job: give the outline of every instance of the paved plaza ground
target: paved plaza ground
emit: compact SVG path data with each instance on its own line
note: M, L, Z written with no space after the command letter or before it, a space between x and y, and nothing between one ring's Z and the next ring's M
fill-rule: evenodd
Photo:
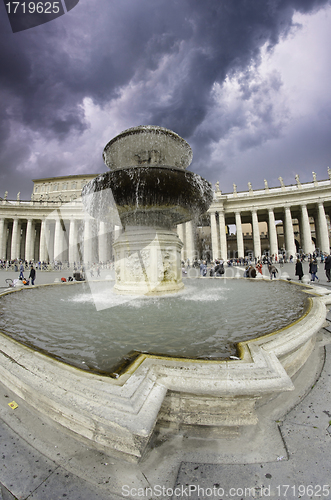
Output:
M41 271L37 270L37 275L35 284L48 284L60 279L63 277L67 278L73 275L73 270L65 268L63 270L57 271ZM279 272L277 275L278 278L284 276L284 273L297 282L298 279L295 275L295 263L286 263L282 265L277 264L276 266ZM15 272L11 270L5 271L7 270L0 269L0 290L6 287L6 279L10 279L13 280L18 278L20 272ZM245 268L241 266L236 266L230 267L225 264L225 277L235 277L238 271L242 276ZM319 283L328 287L326 276L325 277L324 264L319 263L317 275L319 279ZM100 274L100 278L105 278L113 275L113 271L109 269L101 269ZM303 270L306 277L311 278L308 271L309 267L309 262L303 262ZM88 269L86 275L88 279L95 279L97 278L95 269L92 278L91 273ZM267 277L269 276L268 270L266 265L263 265L263 275ZM29 269L24 274L27 278L29 275ZM196 270L198 276L199 275L198 270Z
M152 454L147 456L140 465L125 463L100 451L95 450L65 434L51 421L39 417L29 406L8 390L0 383L0 500L24 499L39 500L57 500L65 498L72 500L116 500L120 498L173 499L191 498L195 500L247 499L268 498L288 500L298 498L331 499L331 312L327 317L329 325L325 326L320 333L316 348L301 372L295 391L289 395L277 397L270 410L268 417L260 411L258 425L238 442L227 438L218 440L218 446L210 439L209 449L198 440L170 439L169 443L156 443ZM70 271L37 271L36 284L46 284L70 275ZM7 278L13 279L18 277L18 273L0 270L0 290L5 288ZM284 264L279 273L294 279L294 264ZM326 279L323 265L319 264L319 286L331 288ZM15 398L19 408L12 410L7 404ZM226 276L232 276L235 268L226 268ZM308 263L304 263L304 271L308 276ZM263 266L263 273L268 276L267 267Z

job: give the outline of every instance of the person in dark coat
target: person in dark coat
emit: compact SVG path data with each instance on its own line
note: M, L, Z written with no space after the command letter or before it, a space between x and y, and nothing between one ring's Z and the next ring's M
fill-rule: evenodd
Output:
M33 266L32 264L30 271L29 278L30 280L31 278L31 284L34 285L34 283L36 276L36 271L34 267Z
M330 282L331 280L331 256L330 254L326 257L324 266L326 277L327 277L327 281Z
M301 262L298 258L295 267L295 275L298 276L299 280L300 281L301 281L304 274L303 269L303 267Z
M317 276L318 265L317 264L317 260L318 259L314 258L310 260L309 268L309 272L311 275L311 281L315 281L315 278L318 282L319 280L319 278Z

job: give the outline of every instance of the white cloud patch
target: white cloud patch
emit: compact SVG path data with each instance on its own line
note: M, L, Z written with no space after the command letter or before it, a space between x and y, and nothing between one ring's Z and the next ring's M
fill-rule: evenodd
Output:
M285 183L294 183L294 175L299 172L302 182L311 181L313 169L321 180L327 177L327 167L331 162L331 148L329 138L331 123L331 97L329 86L331 75L331 66L328 48L331 42L331 21L330 10L323 10L311 16L295 15L294 20L297 24L290 36L280 41L271 52L264 48L261 53L261 63L250 67L243 73L237 73L227 77L222 86L216 82L213 89L214 104L210 109L206 118L199 128L199 132L211 136L214 140L210 147L209 179L216 183L218 179L224 192L232 192L232 183L236 183L241 190L247 190L247 181L253 181L253 187L262 188L264 178L268 179L270 185L279 185L278 177L283 176Z

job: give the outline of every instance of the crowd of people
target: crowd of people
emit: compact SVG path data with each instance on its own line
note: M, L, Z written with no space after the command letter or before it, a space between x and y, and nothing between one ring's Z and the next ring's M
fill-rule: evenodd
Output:
M18 278L13 280L9 279L5 281L11 286L16 286L20 280L24 285L34 285L36 279L37 271L63 271L72 274L67 278L61 278L61 281L85 281L86 277L86 270L88 270L90 276L98 278L101 277L101 270L104 269L110 270L114 268L114 263L112 262L84 264L79 262L74 262L70 265L69 262L54 261L50 262L40 261L38 262L14 259L16 260L8 260L0 259L0 269L7 271L13 271L14 273L18 273Z
M36 270L32 261L29 265L25 266L25 261L21 261L18 263L15 262L14 269L14 271L18 272L19 270L19 275L18 280L14 280L17 281L21 281L25 285L33 285L35 284L36 274ZM23 275L27 274L27 270L29 273L29 277Z
M295 274L301 282L304 275L303 265L304 261L309 263L309 272L312 282L318 282L319 278L317 274L318 270L318 258L321 265L323 264L328 283L331 283L331 255L324 253L318 255L315 253L306 255L302 254L295 256L291 255L287 258L285 254L273 255L264 255L261 259L250 256L243 258L234 258L230 259L225 262L222 258L211 261L195 259L191 265L190 260L182 261L182 269L183 275L186 275L191 267L200 270L200 277L214 276L219 277L225 275L225 265L228 267L239 266L244 267L244 277L255 278L258 274L263 275L263 266L267 266L270 279L275 279L279 276L279 271L278 267L283 267L284 263L291 263L295 264Z
M311 276L311 282L320 281L317 275L318 267L317 254L313 254L308 257L309 263L309 272ZM320 263L324 265L325 275L329 284L331 281L331 255L322 254L320 258ZM299 281L302 281L304 274L302 262L302 259L298 258L295 265L295 275L298 276Z
M204 277L222 277L225 273L225 267L244 267L244 277L254 278L259 275L263 275L263 266L266 266L271 280L275 279L279 273L278 267L282 267L286 262L295 263L295 274L301 282L304 276L303 262L309 261L309 272L312 282L319 282L318 271L318 267L319 263L324 266L327 282L331 283L331 255L324 253L318 255L315 253L307 255L303 254L293 256L291 254L287 260L285 253L278 255L265 255L261 258L257 258L250 255L244 258L233 258L225 261L221 258L212 261L195 259L191 264L189 258L182 262L182 272L184 276L187 275L190 268L196 269L195 274ZM71 263L58 261L50 262L37 262L22 260L14 260L12 261L0 259L0 269L9 270L19 273L19 280L22 280L24 284L34 284L36 279L36 271L61 271L73 271L73 279L84 276L87 269L92 278L100 278L102 269L114 269L114 263L112 262L90 264L86 266L79 262Z

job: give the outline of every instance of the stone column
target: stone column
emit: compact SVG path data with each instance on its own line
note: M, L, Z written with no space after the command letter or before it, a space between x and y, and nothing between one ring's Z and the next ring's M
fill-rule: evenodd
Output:
M39 260L42 262L47 262L47 253L46 234L46 220L42 218L41 223L40 235L39 250Z
M322 202L318 202L318 229L320 245L320 251L325 252L329 253L330 252L330 248L329 233L327 221L323 204Z
M301 220L302 240L301 245L305 254L311 254L313 253L313 249L311 237L311 232L308 212L307 207L306 205L301 205Z
M196 257L195 246L195 241L194 226L193 221L190 221L185 224L186 239L187 247L187 257L190 262L191 266L194 261L194 260L197 256Z
M55 221L47 219L45 221L46 247L46 253L47 259L51 262L55 261L54 260L54 245L55 225Z
M92 263L92 235L91 220L89 219L85 219L84 224L84 240L83 245L84 243L84 254L83 258L85 264Z
M252 215L252 223L253 235L254 253L254 257L256 258L260 258L261 256L261 246L259 229L257 211L255 209L251 211Z
M26 236L25 245L25 260L30 261L34 259L33 247L34 239L33 241L32 226L32 219L28 219L27 222Z
M11 260L18 259L19 259L19 252L18 250L20 242L19 233L19 229L18 218L14 218L13 221L12 235L11 248Z
M62 257L63 247L63 232L60 219L58 216L55 221L55 225L54 246L54 260L58 261L59 260L61 261Z
M69 246L68 250L69 256L68 258L70 267L75 261L76 265L78 260L77 235L77 229L76 220L72 218L70 221L69 232Z
M37 230L36 226L33 221L32 224L32 238L31 249L32 259L35 260L40 260L39 256L39 247L38 249L38 254L36 257L36 246L37 234ZM39 235L39 246L40 248L40 233Z
M220 255L223 260L227 260L227 249L226 230L224 210L225 209L220 209L219 212L219 224L220 244Z
M285 246L287 254L287 259L289 259L291 255L296 256L296 249L294 235L292 219L290 207L285 207Z
M273 209L269 208L268 210L269 220L269 232L270 254L275 256L278 255L278 247L277 232L276 228L274 212Z
M237 244L238 256L239 258L243 258L245 257L244 252L244 243L242 230L241 215L239 211L236 211L235 214L236 224L236 228Z
M319 223L319 218L318 207L316 211L313 215L314 224L315 238L315 249L320 250L322 245L321 244L320 232Z
M220 256L219 242L218 235L216 217L216 212L212 212L210 213L211 225L211 234L212 254L212 259L214 260L219 258Z
M6 247L5 249L6 244L5 225L5 221L4 219L0 219L0 259L4 260L6 256Z

